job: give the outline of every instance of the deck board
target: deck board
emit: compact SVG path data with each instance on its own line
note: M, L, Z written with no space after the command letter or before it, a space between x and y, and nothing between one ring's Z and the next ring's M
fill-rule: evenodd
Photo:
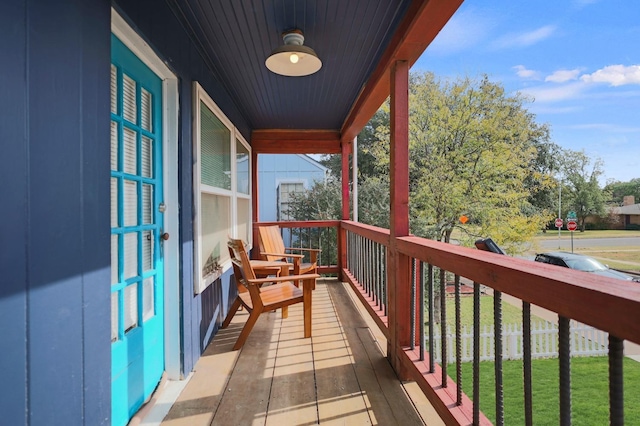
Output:
M439 425L443 422L430 411L426 397L399 381L385 357L386 341L373 322L362 316L367 315L347 286L334 280L320 280L313 294L313 313L312 338L303 338L303 317L301 304L290 306L288 318L282 319L280 311L262 314L241 351L232 351L232 347L248 315L244 310L237 314L229 327L218 334L196 365L194 374L165 419L163 425L177 426L188 425L309 425L320 424Z

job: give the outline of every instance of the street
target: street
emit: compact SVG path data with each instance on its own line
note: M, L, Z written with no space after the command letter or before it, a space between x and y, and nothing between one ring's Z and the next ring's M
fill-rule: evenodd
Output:
M590 238L582 239L574 238L574 249L580 248L603 247L634 246L640 247L640 237L620 237L616 238ZM558 250L571 251L571 237L563 235L561 239L556 238L540 240L538 243L541 249L546 250Z

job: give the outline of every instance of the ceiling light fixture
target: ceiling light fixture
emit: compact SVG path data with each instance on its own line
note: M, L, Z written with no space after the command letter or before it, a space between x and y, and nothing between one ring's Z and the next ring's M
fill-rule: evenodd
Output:
M303 45L304 39L303 32L297 29L283 33L284 45L276 48L266 60L265 64L268 69L274 73L286 76L304 76L312 74L318 71L322 67L322 63L313 49Z

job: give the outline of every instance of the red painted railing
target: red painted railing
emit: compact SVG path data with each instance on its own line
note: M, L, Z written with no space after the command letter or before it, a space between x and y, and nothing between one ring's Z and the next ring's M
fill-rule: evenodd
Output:
M640 285L525 260L442 243L417 237L391 238L389 230L347 221L317 221L313 222L273 222L283 228L329 228L337 230L339 252L336 265L326 266L325 271L340 272L342 280L350 284L389 341L389 359L401 379L416 381L446 424L491 424L480 411L476 391L471 396L473 401L459 389L448 373L447 366L436 364L429 352L429 336L423 325L436 322L432 316L429 322L422 314L434 311L433 290L437 283L440 269L443 284L447 275L455 276L456 288L461 279L471 286L479 297L481 287L493 292L496 300L494 318L498 324L501 316L500 302L502 293L523 300L523 312L529 312L531 304L558 314L562 333L562 324L574 319L609 333L610 395L610 423L615 424L622 418L622 339L640 344ZM567 425L571 420L571 395L568 365L568 350L562 355L563 342L561 337L560 376L560 422ZM524 404L531 422L531 374L527 379L527 360L524 360ZM407 269L408 282L395 283L390 264ZM501 387L496 385L497 405L501 404ZM498 406L496 422L501 424L501 414ZM495 335L500 336L501 325L497 325ZM496 383L501 382L501 373L496 373ZM459 377L458 364L454 377Z

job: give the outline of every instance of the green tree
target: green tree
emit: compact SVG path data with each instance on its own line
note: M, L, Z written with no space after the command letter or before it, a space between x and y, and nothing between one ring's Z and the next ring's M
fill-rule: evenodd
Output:
M608 197L607 193L600 188L598 181L599 177L603 175L603 161L598 158L593 160L583 151L575 151L567 150L564 155L563 168L564 179L563 192L563 203L568 211L570 209L576 212L581 233L585 231L585 218L590 215L603 215L605 212L605 202Z
M636 204L640 202L640 178L634 178L627 182L616 181L616 180L608 182L604 189L610 194L611 194L609 202L618 205L622 205L623 197L628 196L634 196Z
M371 151L371 146L375 144L376 140L376 134L379 127L389 127L389 117L388 110L379 109L362 130L358 136L357 146L358 152L358 177L359 181L363 181L370 177L379 175L377 159ZM342 169L342 158L341 154L334 154L332 155L324 155L320 161L323 165L329 169L331 174L338 179L341 179ZM350 154L349 165L349 176L352 177L352 163Z
M548 172L552 167L547 167L536 174L530 165L535 164L540 146L549 148L547 127L536 124L535 118L523 105L528 100L519 95L507 95L501 85L490 82L486 76L479 79L464 78L453 81L440 81L431 73L412 75L410 87L410 183L412 232L417 235L449 242L454 228L463 230L463 238L468 245L479 236L489 236L511 251L532 236L549 218L550 212L543 208L536 210L531 203L532 188L536 182L549 189L554 185ZM381 166L388 167L389 151L389 131L383 128L378 131L379 142L374 149ZM470 225L462 225L459 221L461 214L471 218Z

